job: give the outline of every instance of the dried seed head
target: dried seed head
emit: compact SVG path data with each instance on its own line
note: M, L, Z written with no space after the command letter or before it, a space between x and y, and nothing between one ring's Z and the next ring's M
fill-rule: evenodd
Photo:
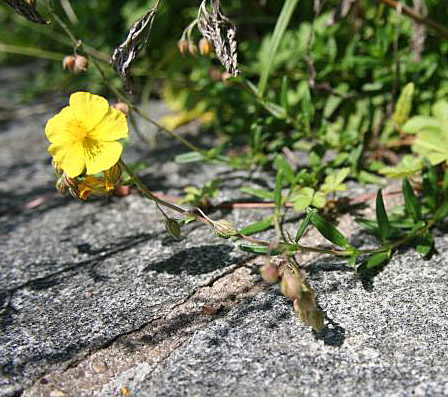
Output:
M181 229L180 225L178 221L172 218L168 218L166 219L165 220L165 227L166 229L174 238L179 239L181 235Z
M157 5L151 9L132 25L125 41L116 48L113 53L111 59L111 65L124 81L126 90L131 92L131 85L130 72L132 64L144 47L148 39L157 10Z
M285 269L284 273L283 273L281 282L280 287L282 294L289 298L294 299L300 297L301 289L301 280L297 273L290 269Z
M269 259L267 259L265 264L260 268L260 272L263 279L264 280L269 283L276 283L279 279L279 268L278 266L271 263L270 263Z
M231 23L229 19L222 14L220 7L220 0L203 0L199 9L198 18L198 28L202 34L202 36L210 41L213 45L217 57L228 73L236 77L239 73L237 59L237 43L235 38L236 34L235 26ZM212 3L212 10L210 13L207 9L207 4Z
M85 57L81 55L75 55L74 60L73 73L78 74L87 71L89 64L89 62L86 57Z
M34 0L4 0L7 4L13 8L19 14L23 16L30 21L41 24L46 24L50 23L38 13L36 9L36 5Z
M75 58L73 55L69 55L69 56L64 57L62 64L64 70L66 70L73 71L75 63Z
M126 103L122 102L119 102L113 105L112 106L112 107L120 111L125 114L126 118L128 116L129 112L129 107Z
M179 52L184 56L188 54L189 48L189 44L187 40L185 39L180 39L177 44L178 46Z
M212 43L208 39L203 37L199 42L199 50L201 55L206 56L210 55L212 53L213 49Z
M191 56L196 56L198 53L198 48L194 41L190 40L189 42L188 40L188 51Z
M218 221L213 223L214 229L217 236L225 239L229 238L238 234L238 230L236 228L231 222L223 220L224 221Z

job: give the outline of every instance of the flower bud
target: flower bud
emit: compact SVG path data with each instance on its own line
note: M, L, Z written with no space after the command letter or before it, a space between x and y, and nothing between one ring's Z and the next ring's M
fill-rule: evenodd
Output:
M218 221L213 223L216 235L219 237L227 239L238 234L238 230L236 228L231 222L223 220L224 221Z
M91 175L87 175L78 185L79 194L76 196L80 199L84 201L92 194L98 196L108 196L112 191L110 184L106 183L105 179L101 178Z
M179 222L176 220L171 218L167 218L166 220L165 218L165 227L166 229L174 238L179 239L181 234L181 230Z
M203 37L199 42L199 50L201 55L206 56L210 55L212 53L213 49L212 43L207 38Z
M103 172L104 176L105 188L108 192L110 192L114 190L119 186L121 182L122 170L120 163L116 163L114 166L107 170Z
M279 267L270 263L267 261L260 269L260 273L263 279L264 280L269 283L275 283L278 281L279 277Z
M198 48L194 41L190 40L188 43L188 51L190 55L195 56L198 54Z
M122 112L127 117L129 113L129 107L126 103L122 102L119 102L115 104L111 106L111 107L116 109Z
M179 51L183 56L187 55L187 54L189 50L189 44L187 40L185 39L180 39L177 44Z
M283 274L281 282L280 287L282 294L289 298L294 299L299 298L301 293L301 278L297 273L290 269L286 269Z
M62 62L63 69L66 70L73 71L75 63L75 57L72 55L64 57L64 58Z
M86 71L88 67L89 64L88 59L81 55L76 55L75 57L73 71L75 74L79 74Z

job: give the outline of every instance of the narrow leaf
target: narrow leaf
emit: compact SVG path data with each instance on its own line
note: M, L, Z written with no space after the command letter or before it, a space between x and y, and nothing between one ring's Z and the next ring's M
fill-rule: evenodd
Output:
M283 175L286 179L291 185L295 185L296 181L296 175L294 170L287 160L283 157L279 155L277 155L274 160L276 168L280 171L280 169L283 173Z
M421 207L419 201L415 195L411 185L407 178L403 180L402 190L405 202L405 208L407 213L412 216L413 219L416 223L422 219Z
M281 105L287 114L289 112L288 97L288 76L283 76L282 81L280 95L280 101Z
M178 163L188 163L201 161L207 159L202 154L195 152L188 152L176 156L174 160Z
M264 219L258 222L252 224L245 227L239 231L240 234L248 236L257 233L259 233L266 230L272 226L274 217L270 215L270 217Z
M431 253L433 251L434 245L434 238L430 232L426 232L422 237L417 238L416 244L417 242L416 248L417 252L424 257L428 257Z
M444 219L448 214L448 201L445 201L437 210L434 216L434 220L437 222L438 222Z
M285 0L281 13L277 21L272 38L270 42L270 47L269 52L267 57L262 60L261 71L260 79L258 87L259 95L263 98L267 84L271 68L276 54L279 46L292 16L294 10L298 4L299 0Z
M381 189L379 189L377 194L376 201L376 215L377 221L379 228L380 235L383 241L386 242L390 235L390 229L389 220L385 208Z
M301 223L297 231L296 238L295 236L295 240L297 243L301 239L310 223L312 214L316 213L318 211L314 209L310 209L307 213L306 217L305 218Z
M314 212L312 213L310 218L311 222L325 238L336 245L345 248L349 248L350 244L346 237L333 225L327 221L318 214Z
M281 208L282 204L282 193L283 177L283 173L281 170L277 172L276 183L274 194L274 198L275 204L277 210Z
M260 198L271 200L273 200L274 196L272 192L266 190L253 188L247 187L243 187L239 190L243 192L257 197Z
M279 255L284 253L285 249L282 245L276 248L272 248L267 246L260 245L247 243L240 243L238 246L239 249L243 251L255 254L264 255L262 254L267 254L272 256Z
M388 261L390 257L390 253L388 252L381 252L372 255L365 261L362 263L358 269L358 271L362 271L372 269L377 267L383 264Z

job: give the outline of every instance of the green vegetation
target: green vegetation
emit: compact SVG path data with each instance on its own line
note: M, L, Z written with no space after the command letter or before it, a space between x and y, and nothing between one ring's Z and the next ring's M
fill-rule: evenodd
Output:
M112 97L128 105L132 125L137 114L186 145L186 152L175 158L179 162L221 162L229 167L249 170L259 166L271 174L273 190L242 186L241 191L272 204L273 213L261 221L238 230L226 221L212 221L204 213L218 193L220 180L214 180L201 187L188 187L181 203L200 208L196 211L187 211L158 199L144 187L132 169L123 164L127 183L137 185L149 199L180 213L186 218L178 222L163 212L168 232L179 238L182 225L195 219L213 227L219 237L238 239L240 248L248 252L270 256L281 255L287 265L265 264L262 273L266 280L281 283L284 294L292 299L300 318L318 331L322 331L323 317L316 305L315 297L294 254L309 251L346 257L349 264L360 272L384 265L399 247L410 245L426 258L434 249L433 227L441 224L448 213L448 57L448 32L438 21L447 21L448 9L440 1L428 0L413 8L398 5L392 0L313 0L288 0L281 2L254 0L204 1L198 14L199 2L129 0L119 3L109 0L78 2L41 0L36 8L51 24L34 24L1 3L0 25L11 34L0 42L0 61L3 66L28 61L30 56L46 59L45 70L24 88L23 101L49 91L90 91ZM386 212L381 188L376 197L376 220L359 219L360 224L379 237L379 247L367 250L356 248L325 216L330 212L338 213L337 192L346 189L348 180L385 186L387 178L401 178L404 206ZM203 121L203 128L216 137L215 147L197 147L175 131L177 127L196 119ZM177 112L175 116L156 122L138 106L151 98L162 98ZM306 247L299 242L310 226L338 248ZM68 56L85 56L89 61L88 69L77 74L62 70L61 63ZM283 222L289 210L304 216L294 239L283 230ZM249 237L272 227L277 231L277 241L271 242ZM130 29L136 35L120 47ZM131 78L133 97L125 92ZM109 67L109 59L115 48L113 67ZM306 159L299 161L297 152ZM233 25L238 29L235 39Z

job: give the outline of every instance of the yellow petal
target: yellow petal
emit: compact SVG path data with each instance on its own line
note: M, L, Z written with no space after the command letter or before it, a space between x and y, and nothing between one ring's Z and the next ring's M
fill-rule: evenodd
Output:
M53 160L59 164L61 168L70 178L74 178L78 176L84 172L85 166L85 161L83 149L81 145L56 144L52 144L48 149L49 153L53 156Z
M45 128L45 133L48 140L52 143L59 143L68 141L70 136L69 131L68 125L70 121L75 117L71 108L67 106L61 110L61 112L49 120L48 121Z
M109 105L106 99L100 96L85 92L78 92L71 95L70 100L70 106L78 119L82 121L86 128L89 130L93 129L102 119L108 111Z
M125 115L120 111L113 108L109 108L109 110L100 122L96 125L94 129L89 132L89 137L96 140L103 141L112 141L128 137L128 126Z
M107 170L116 164L120 158L122 151L122 145L118 142L109 142L97 141L94 145L90 146L84 145L84 154L86 162L87 170L87 174L95 174Z

